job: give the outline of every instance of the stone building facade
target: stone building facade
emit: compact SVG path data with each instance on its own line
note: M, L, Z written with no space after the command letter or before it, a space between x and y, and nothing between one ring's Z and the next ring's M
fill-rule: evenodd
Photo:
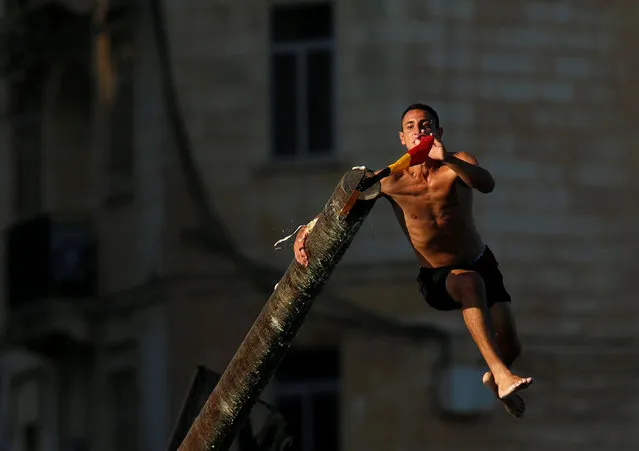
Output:
M355 164L381 168L402 153L396 134L402 109L416 100L430 103L439 111L448 149L472 151L497 180L494 193L476 196L476 222L498 257L511 294L524 349L517 370L535 376L526 420L514 422L484 394L478 380L482 363L458 315L432 312L420 299L416 284L417 268L406 241L383 200L377 204L331 278L264 397L284 410L303 451L518 449L539 450L635 449L638 445L639 396L630 389L639 371L635 283L638 221L636 173L639 136L632 121L639 114L637 7L628 1L455 0L213 1L163 1L164 27L157 28L155 2L109 1L112 12L107 21L116 96L111 103L98 88L109 72L96 63L99 45L91 27L96 5L89 0L60 1L56 24L70 27L74 50L3 78L0 135L0 219L2 225L0 415L4 440L11 450L156 450L165 446L197 364L222 372L269 295L262 282L275 284L291 260L291 249L274 250L273 243L316 215L344 172ZM45 2L4 2L4 26L39 10Z

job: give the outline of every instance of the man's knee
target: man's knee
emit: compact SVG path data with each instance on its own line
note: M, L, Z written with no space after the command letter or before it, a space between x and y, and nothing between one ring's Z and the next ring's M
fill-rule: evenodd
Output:
M446 286L449 293L456 301L465 304L485 303L485 288L483 279L480 274L474 271L462 270L455 270L450 272L446 280Z

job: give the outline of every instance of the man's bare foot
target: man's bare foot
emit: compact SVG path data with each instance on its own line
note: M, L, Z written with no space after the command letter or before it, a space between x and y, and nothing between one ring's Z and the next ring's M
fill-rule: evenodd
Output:
M492 391L504 406L505 410L513 416L519 418L523 416L526 408L524 400L516 393L512 393L508 396L504 398L500 398L498 387L491 372L486 372L482 379L483 384Z
M498 395L500 399L504 399L519 391L524 389L531 385L533 381L532 377L527 377L523 378L512 374L509 374L506 378L500 379L495 378L498 388Z

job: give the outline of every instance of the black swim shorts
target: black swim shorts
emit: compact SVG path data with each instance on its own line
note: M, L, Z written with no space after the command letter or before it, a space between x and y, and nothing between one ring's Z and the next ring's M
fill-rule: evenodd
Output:
M487 246L480 256L470 263L434 268L421 268L417 279L423 298L429 305L437 310L446 311L460 309L461 304L453 300L446 289L446 280L449 272L455 269L473 270L482 276L486 290L488 307L500 302L511 302L511 298L504 285L502 275L499 269L497 260L491 250Z

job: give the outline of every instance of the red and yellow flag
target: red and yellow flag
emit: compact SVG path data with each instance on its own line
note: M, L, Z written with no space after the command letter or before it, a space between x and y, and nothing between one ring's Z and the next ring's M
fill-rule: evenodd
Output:
M429 153L434 141L434 137L431 134L422 138L419 143L411 149L394 163L388 166L391 174L392 174L405 169L409 167L423 163L428 157Z

